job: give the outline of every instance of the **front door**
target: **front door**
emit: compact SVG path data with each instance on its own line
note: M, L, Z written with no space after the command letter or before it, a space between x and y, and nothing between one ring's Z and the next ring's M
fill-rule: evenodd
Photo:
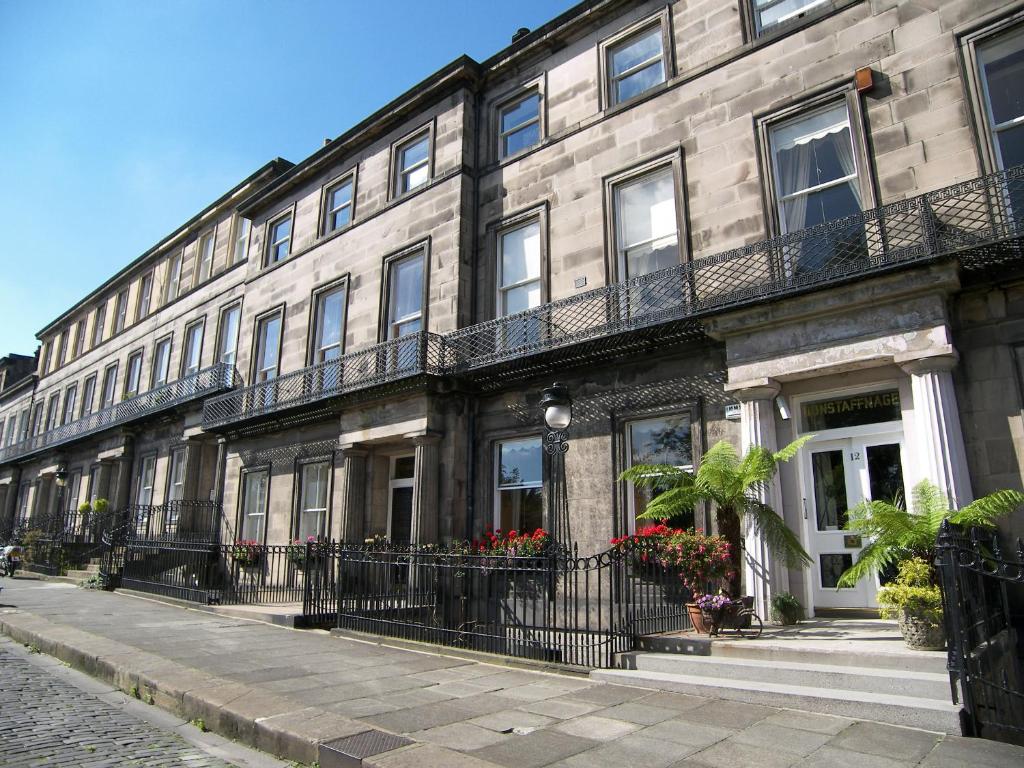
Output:
M877 577L869 577L851 588L837 588L838 580L842 573L853 564L867 542L845 530L849 510L866 500L891 500L904 498L902 440L900 432L869 436L812 441L805 452L802 469L804 490L803 503L807 548L813 562L810 572L812 602L815 608L860 608L876 606Z
M414 455L391 457L389 491L390 489L388 537L391 542L397 544L410 544L411 532L415 475L414 471L415 463Z

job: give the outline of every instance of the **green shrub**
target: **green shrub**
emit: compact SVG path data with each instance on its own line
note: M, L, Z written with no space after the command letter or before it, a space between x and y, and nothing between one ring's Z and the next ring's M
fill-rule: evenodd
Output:
M774 596L771 601L771 619L776 622L785 625L795 624L804 618L803 606L795 596L788 592L784 592Z
M942 619L942 596L939 587L931 582L931 566L922 558L911 558L900 563L898 576L892 583L881 588L877 596L880 607L880 613L883 618L898 618L901 613L905 611L934 623L939 623Z

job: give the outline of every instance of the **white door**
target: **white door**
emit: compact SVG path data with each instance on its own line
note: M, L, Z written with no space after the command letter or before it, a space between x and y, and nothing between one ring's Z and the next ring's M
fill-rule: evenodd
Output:
M816 608L857 608L876 607L877 577L871 576L851 588L836 588L840 575L855 562L866 541L845 530L848 510L865 500L891 500L905 497L903 479L902 434L896 432L810 442L804 454L802 469L804 493L805 538L812 563L810 574L812 605Z

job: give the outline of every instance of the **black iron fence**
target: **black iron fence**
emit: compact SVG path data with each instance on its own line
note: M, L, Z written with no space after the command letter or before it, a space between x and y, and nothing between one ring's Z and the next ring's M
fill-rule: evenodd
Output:
M208 428L257 417L336 397L351 392L377 386L428 373L439 374L446 368L442 337L426 332L419 332L343 355L334 360L327 361L207 400L204 404L203 425Z
M1003 552L996 536L976 531L968 533L946 522L939 535L937 564L941 573L948 651L948 665L954 702L962 701L962 728L964 735L982 737L1024 745L1024 618L1011 607L1024 604L1024 544L1018 538L1016 552L1011 555Z
M675 571L639 563L630 555L613 549L590 557L556 549L537 557L443 553L429 549L331 544L322 547L324 559L334 563L324 568L303 607L307 615L321 622L335 616L338 627L367 633L584 667L613 667L615 654L631 649L637 635L690 628L686 605L690 597Z
M125 543L120 582L124 587L206 604L295 605L297 614L310 593L322 591L321 580L327 578L325 571L328 561L323 555L326 545L312 543L288 545L253 545L205 543L198 541L128 539Z
M235 386L237 377L233 366L220 363L102 409L69 423L31 437L0 450L0 463L4 463L62 445L111 428L129 423L207 395Z

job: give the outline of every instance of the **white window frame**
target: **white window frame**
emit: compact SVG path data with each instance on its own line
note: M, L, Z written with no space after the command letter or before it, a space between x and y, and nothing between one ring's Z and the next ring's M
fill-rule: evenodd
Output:
M346 312L348 297L348 286L347 281L343 281L315 292L312 347L310 364L314 365L330 359L336 359L344 354L346 325ZM325 318L326 298L337 293L342 293L342 298L339 322L339 341L335 344L327 346L322 345L325 326ZM333 357L327 357L331 349L337 349L337 354Z
M539 215L534 217L505 226L497 231L496 266L497 277L496 284L497 293L496 298L496 317L505 317L512 313L507 312L505 300L508 293L517 288L526 287L535 284L539 285L539 299L537 304L528 309L534 309L545 303L545 242L542 219ZM539 244L538 263L538 276L534 278L528 278L514 283L504 284L503 270L504 262L504 245L505 237L514 232L536 226Z
M671 21L667 10L662 10L653 16L641 20L603 41L599 44L601 77L602 82L603 108L610 108L629 103L664 87L674 75L673 40L670 27ZM613 71L612 59L615 53L639 39L652 33L657 34L661 47L660 55L651 58L617 74ZM623 80L651 66L660 59L664 80L644 90L624 99L618 98L618 84Z
M140 321L150 314L152 298L153 272L149 272L140 279L139 296L138 304L136 308L136 322Z
M420 247L388 260L387 265L388 274L387 285L387 313L386 340L393 340L409 334L399 334L397 329L418 319L421 331L425 330L425 308L426 300L425 293L428 276L427 272L426 247ZM398 266L417 258L422 261L419 311L400 317L395 316L398 293L397 289Z
M216 245L215 230L211 230L200 236L197 246L196 257L197 264L196 273L194 279L194 286L197 286L212 277L213 269L214 254Z
M84 351L86 325L86 321L84 318L77 321L75 328L75 341L73 351L74 358L80 357Z
M168 304L178 298L180 290L180 283L182 270L183 256L183 251L179 250L168 258L166 272L166 277L164 289L164 304Z
M75 420L75 410L77 406L77 400L78 384L76 382L67 386L64 393L64 398L61 417L60 421L62 426L70 423Z
M184 342L182 350L181 369L181 378L197 373L201 369L202 363L202 350L205 333L205 317L186 325L184 333ZM193 366L191 359L194 347L195 359Z
M409 137L404 139L395 145L393 152L394 161L393 182L393 198L398 198L429 185L433 175L432 159L433 151L432 129L427 127L417 131ZM427 144L426 158L407 166L403 165L405 154L413 147L423 142ZM426 167L426 179L421 183L414 186L406 186L407 179L412 173Z
M533 87L502 103L497 110L498 154L502 161L528 151L542 143L544 136L544 122L542 118L544 107L544 95L538 87ZM529 99L537 99L537 112L536 116L506 129L503 128L504 116L518 107ZM506 152L506 141L509 137L526 129L536 123L538 135L537 141L514 152Z
M157 454L152 453L143 456L139 471L137 492L136 495L136 503L142 506L152 506L155 488L155 479ZM143 502L144 494L147 500Z
M168 481L166 497L168 501L180 501L184 499L185 479L187 456L187 450L183 445L171 449L169 458ZM173 526L177 521L176 516L173 520L164 521Z
M127 359L126 370L122 400L138 395L141 387L141 379L143 355L142 349L130 354ZM134 378L134 387L132 386Z
M237 351L240 331L241 311L241 303L236 303L221 309L218 326L217 351L217 362L234 366L237 359ZM230 342L230 360L225 359L228 355L228 327L225 322L232 313L235 317L233 338Z
M91 348L95 348L101 344L104 340L106 307L106 300L96 308L94 317Z
M271 266L286 260L290 257L292 240L294 232L294 217L292 209L268 221L267 226L267 248L265 260L265 266ZM275 231L286 222L288 222L288 235L275 239ZM275 254L282 245L285 249L283 254L275 259Z
M253 540L261 544L265 541L267 533L266 526L267 508L270 496L270 467L263 467L250 469L243 472L241 481L239 535L239 539ZM249 494L249 484L262 475L265 484L262 508L258 510L248 510ZM250 527L250 520L255 520L256 535L250 536L248 532Z
M328 514L330 505L331 487L331 465L328 459L318 459L300 463L299 468L299 502L295 525L295 536L301 543L305 543L307 535L314 535L319 539L325 538L328 533ZM314 469L323 470L323 506L310 506L306 493L307 488L306 473ZM303 521L310 515L316 516L316 534L303 534Z
M387 534L387 539L393 542L393 512L394 490L402 488L415 488L415 463L413 477L409 478L395 478L398 461L405 458L413 458L415 462L415 453L401 453L390 457L389 466ZM412 532L410 526L410 539Z
M83 418L93 412L93 408L98 380L98 376L95 372L85 378L83 386L83 394L80 409L80 418Z
M104 368L104 373L102 385L100 409L111 407L116 401L117 393L116 386L119 363L115 362Z
M492 485L492 529L497 531L501 526L501 491L541 489L542 509L542 522L546 518L547 512L544 501L544 479L543 438L539 435L527 435L511 437L495 440L493 452L494 467ZM501 449L504 444L536 442L541 455L541 480L536 482L527 482L511 485L502 485L500 481L501 469Z
M167 336L160 339L156 342L154 347L151 373L150 390L166 385L169 381L170 371L170 363L172 340L172 336Z
M255 350L253 361L253 383L262 383L278 377L280 370L280 355L283 336L283 327L284 313L279 309L268 313L256 319ZM279 325L277 347L274 354L274 363L272 375L270 367L261 367L266 351L267 329L272 321L277 321Z
M673 201L673 211L675 223L674 242L678 256L678 263L682 263L684 259L683 243L685 242L679 211L680 205L680 185L677 171L673 162L662 162L646 167L640 172L618 178L611 183L612 209L611 222L615 246L616 269L621 282L637 276L629 273L628 264L628 255L630 251L663 241L666 247L669 243L670 235L649 238L635 243L624 243L624 235L626 228L621 195L622 191L634 185L642 183L662 174L667 174L672 178Z
M324 187L322 237L346 229L354 224L355 185L355 172L351 171ZM332 207L333 194L347 186L351 187L351 193L348 201ZM346 208L348 212L348 221L333 227L334 216Z
M233 228L231 252L231 266L247 259L251 227L251 223L248 219L241 216L236 216L234 221Z
M116 295L115 302L114 335L124 330L127 325L128 299L128 289L123 289Z

